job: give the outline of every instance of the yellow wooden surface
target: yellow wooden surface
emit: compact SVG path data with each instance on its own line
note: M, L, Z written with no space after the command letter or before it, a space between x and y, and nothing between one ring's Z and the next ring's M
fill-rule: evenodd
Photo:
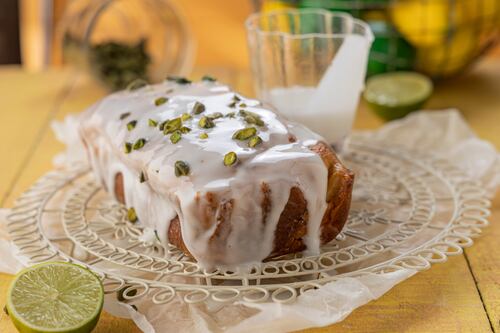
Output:
M420 273L394 288L381 298L355 310L344 322L324 328L312 329L306 332L481 332L500 331L500 197L496 197L493 207L492 224L472 248L467 249L463 255L452 258L446 263L434 266L428 271ZM0 152L3 157L0 175L0 206L10 207L14 199L34 181L50 169L53 156L64 147L55 140L50 130L49 122L53 119L62 119L66 114L81 110L104 94L103 90L88 80L68 71L53 71L37 74L27 74L15 67L0 68ZM491 141L500 149L500 60L492 59L484 62L471 73L438 88L429 105L430 108L458 107L480 136ZM251 95L252 91L248 73L221 68L210 68L209 72L243 92ZM133 322L104 313L95 332L139 332ZM355 127L360 129L375 128L383 124L362 105L357 116ZM6 290L12 276L0 273L0 307L4 307ZM16 332L7 316L0 311L0 332ZM194 78L206 71L198 70Z

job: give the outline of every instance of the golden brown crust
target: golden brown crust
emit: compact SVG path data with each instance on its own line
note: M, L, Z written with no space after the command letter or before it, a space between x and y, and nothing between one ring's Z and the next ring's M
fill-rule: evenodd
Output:
M326 198L328 205L321 224L321 240L322 244L327 243L340 233L347 219L351 202L352 191L354 180L354 176L353 172L345 167L340 161L330 146L322 142L320 142L310 148L321 157L328 169L328 179L327 194Z
M120 172L115 175L114 184L114 193L117 200L119 202L125 205L126 204L125 199L123 176Z
M319 142L310 148L320 156L328 170L328 182L326 199L328 204L321 223L321 244L327 243L332 240L342 229L347 219L350 206L352 189L354 178L354 174L341 163L329 145ZM292 187L287 204L280 216L275 232L274 246L270 257L301 251L306 248L302 238L307 234L307 226L308 218L307 203L301 190L297 187ZM207 230L215 222L217 226L209 241L209 249L214 257L226 246L226 241L231 231L230 219L233 206L233 201L220 202L215 194L209 192L203 196L197 195L196 202L203 209L197 210ZM190 254L182 238L181 226L177 216L170 223L168 234L169 242L188 255ZM269 185L262 183L261 187L263 195L262 204L262 219L261 223L265 224L269 210L272 204ZM118 201L125 203L123 177L119 172L115 177L114 193Z

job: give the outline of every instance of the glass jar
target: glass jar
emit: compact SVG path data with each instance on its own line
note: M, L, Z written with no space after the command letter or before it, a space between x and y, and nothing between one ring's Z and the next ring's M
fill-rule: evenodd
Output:
M192 68L194 53L194 46L191 34L182 15L168 0L73 0L68 3L58 34L61 45L63 62L85 69L97 77L112 90L120 90L137 79L143 79L150 82L162 81L168 75L187 75Z
M373 35L368 25L346 13L334 13L319 9L286 10L252 14L246 21L247 34L252 70L256 92L259 99L276 107L278 111L292 120L303 124L320 134L339 149L350 132L361 93L363 89L369 51L373 40Z

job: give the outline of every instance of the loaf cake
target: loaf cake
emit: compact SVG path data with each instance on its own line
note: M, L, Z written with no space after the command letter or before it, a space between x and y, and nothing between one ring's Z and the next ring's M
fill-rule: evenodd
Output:
M347 218L351 196L354 175L341 163L332 149L316 134L301 125L287 121L257 100L246 98L208 76L199 82L192 82L183 78L170 78L160 84L135 87L111 95L96 103L82 114L79 127L79 136L85 147L89 163L95 175L106 190L127 207L129 220L155 232L161 242L173 244L206 268L229 267L260 262L271 257L300 251L317 255L321 244L331 241L341 230Z

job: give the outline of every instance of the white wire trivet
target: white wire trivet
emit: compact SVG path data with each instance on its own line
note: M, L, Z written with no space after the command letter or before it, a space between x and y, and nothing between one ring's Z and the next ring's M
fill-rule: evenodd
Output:
M178 296L189 304L210 301L225 303L241 300L249 302L292 302L305 291L346 276L358 276L369 273L379 274L406 268L425 270L432 264L447 261L447 256L462 254L462 248L472 245L472 238L479 235L488 222L490 204L479 182L472 180L446 161L425 153L385 147L371 143L351 142L342 157L345 162L356 174L352 205L347 224L342 232L335 240L324 246L318 256L305 257L300 253L275 258L253 268L245 273L219 270L207 271L200 268L195 261L172 246L165 248L157 241L143 235L143 229L127 221L125 208L114 201L99 185L84 165L50 172L39 180L17 200L8 221L8 230L21 255L33 263L55 260L75 262L88 266L101 276L107 294L118 293L119 300L129 303L146 299L156 304L166 304Z

